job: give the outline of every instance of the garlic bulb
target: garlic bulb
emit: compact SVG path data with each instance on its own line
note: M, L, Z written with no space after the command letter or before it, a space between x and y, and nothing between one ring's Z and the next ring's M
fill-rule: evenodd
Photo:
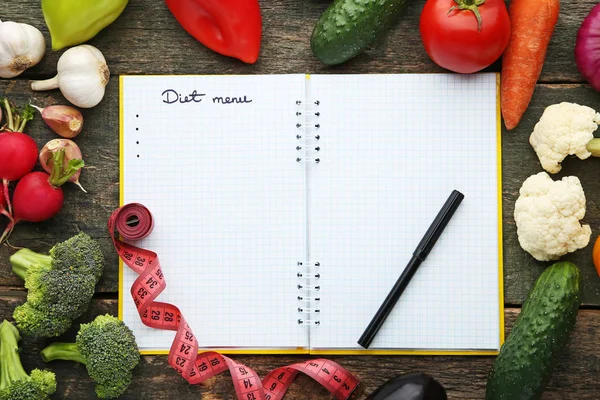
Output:
M105 92L105 88L108 83L110 76L110 72L103 55L96 47L89 45L81 45L68 49L60 58L57 65L57 75L53 78L42 81L33 81L31 87L33 91L41 91L59 88L64 97L70 102L75 105L82 108L90 108L95 106L103 99Z
M0 78L12 78L19 75L28 68L37 64L44 57L46 46L46 42L41 32L36 28L31 25L9 21L5 22L0 22Z

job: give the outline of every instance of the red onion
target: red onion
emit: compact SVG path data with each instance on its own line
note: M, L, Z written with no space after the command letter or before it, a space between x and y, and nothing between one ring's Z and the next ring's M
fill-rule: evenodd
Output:
M575 48L575 58L578 70L587 81L595 90L600 91L600 3L594 6L582 23L578 31Z

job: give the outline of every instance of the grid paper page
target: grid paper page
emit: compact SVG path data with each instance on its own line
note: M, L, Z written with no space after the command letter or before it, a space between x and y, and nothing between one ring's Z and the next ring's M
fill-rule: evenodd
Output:
M310 174L310 259L321 263L320 324L311 331L310 348L333 349L337 348L362 349L357 341L410 259L415 248L453 189L463 192L465 198L431 253L417 272L372 343L369 349L466 350L470 349L497 350L499 346L498 227L496 77L492 74L461 75L455 74L419 75L311 76L312 100L320 100L320 163L311 165Z
M296 162L296 130L295 101L304 97L305 75L287 76L126 76L123 83L124 153L124 203L139 202L148 207L155 219L153 234L135 245L155 251L158 255L168 286L157 300L177 305L197 336L201 348L273 348L307 346L307 330L297 325L296 264L306 253L305 226L305 168ZM142 324L128 290L138 275L124 267L124 322L133 329L141 349L169 350L175 332L148 328ZM236 102L230 97L238 97L242 102Z

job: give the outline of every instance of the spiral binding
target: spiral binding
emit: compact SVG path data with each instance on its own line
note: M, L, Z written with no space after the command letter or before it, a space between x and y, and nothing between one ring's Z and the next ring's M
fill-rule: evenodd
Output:
M320 321L318 318L320 311L320 298L318 294L321 288L318 281L321 277L320 266L320 262L310 262L298 261L297 266L298 270L297 275L298 280L297 289L299 293L297 296L298 305L297 312L302 315L298 319L298 324L303 325L320 325Z
M309 104L304 104L302 100L296 100L296 116L298 119L296 125L296 138L297 142L296 149L298 153L296 160L299 163L313 162L317 164L321 162L319 154L321 150L321 146L320 142L321 138L319 131L321 127L319 119L321 113L319 109L320 101L316 100ZM320 262L302 261L298 261L297 266L298 270L296 275L298 280L297 288L298 292L297 298L298 304L297 311L299 315L298 322L299 325L320 325L319 313L321 313L319 292L321 288L318 281L321 277L320 266Z
M317 164L321 162L320 152L322 147L320 143L321 137L320 132L321 125L319 118L321 114L320 109L320 101L316 100L309 104L304 104L302 100L296 100L296 115L298 119L296 126L296 138L297 142L296 149L299 152L296 158L297 163L306 163L308 160Z

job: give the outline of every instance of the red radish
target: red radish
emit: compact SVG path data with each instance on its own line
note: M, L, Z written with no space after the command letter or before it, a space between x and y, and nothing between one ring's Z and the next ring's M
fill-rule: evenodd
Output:
M41 222L51 218L59 212L63 206L64 196L62 188L53 186L49 181L49 175L44 172L36 171L28 174L18 182L13 195L15 224L20 221Z
M29 136L20 132L11 132L8 131L0 133L0 177L5 182L4 187L6 191L7 181L15 181L21 178L28 173L34 168L37 161L38 148L34 140Z
M0 214L4 215L7 217L12 221L12 217L8 212L6 208L7 204L4 194L4 190L2 186L0 186Z
M61 209L64 201L64 196L61 186L68 181L71 176L81 168L84 164L83 160L71 160L65 167L64 162L64 148L54 153L53 152L54 164L51 174L39 171L29 173L19 180L14 190L13 198L14 210L14 221L9 222L9 225L0 239L0 243L7 239L14 227L19 221L40 222L53 218Z
M65 167L71 159L83 159L80 149L75 142L68 139L55 139L48 142L42 149L40 153L39 160L42 167L47 173L51 173L53 164L53 159L52 154L60 149L64 149L65 153L64 161ZM80 183L79 179L81 172L81 168L68 180L74 183L80 187L83 191L87 193Z
M83 160L70 160L66 167L63 162L65 154L64 148L53 153L54 164L51 175L38 171L29 173L18 182L15 188L13 196L14 212L14 219L16 224L21 221L36 222L41 222L49 219L55 216L62 208L64 199L64 195L61 186L68 181L71 176L81 168L84 164Z
M7 205L6 200L4 195L4 191L2 186L0 186L0 214L4 215L5 216L9 219L9 226L13 226L14 222L11 214L7 211L6 206ZM8 225L7 228L8 230Z
M6 125L1 129L0 136L0 178L2 181L2 188L4 203L2 214L7 216L10 220L8 225L3 233L0 237L0 244L9 235L15 225L12 216L12 207L9 194L9 182L18 180L27 174L34 168L37 161L37 155L38 149L34 140L30 137L22 132L25 127L26 123L34 117L34 110L30 105L26 106L22 113L19 115L6 98L0 101L0 110L3 106L5 110Z

